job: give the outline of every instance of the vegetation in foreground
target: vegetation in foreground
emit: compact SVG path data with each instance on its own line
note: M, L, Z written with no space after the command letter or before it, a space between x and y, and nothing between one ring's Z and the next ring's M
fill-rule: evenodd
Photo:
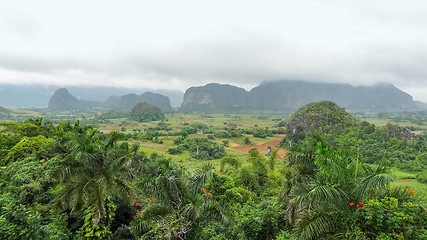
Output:
M389 167L409 165L425 159L425 140L421 137L409 141L397 137L402 129L379 127L360 121L325 135L315 131L299 132L291 147L285 137L283 143L291 152L283 162L279 158L275 149L269 157L254 150L238 155L230 154L224 141L229 139L228 145L244 140L246 135L253 143L263 139L253 135L255 127L244 129L221 120L216 124L195 125L189 123L176 131L172 121L147 125L158 129L139 131L119 131L103 134L91 126L64 122L57 126L48 121L37 119L20 123L0 122L0 239L267 239L426 239L427 214L421 198L424 194L407 186L393 182L394 178L422 178L424 169L416 167L410 177ZM180 155L189 153L188 157L209 156L209 152L218 152L217 146L225 148L225 155L212 156L220 160L193 160L202 163L190 169L174 162L165 154L148 154L135 143L151 142L157 146L169 145L164 150L182 147ZM263 131L270 132L284 126L279 119L276 128L263 127ZM378 143L374 152L367 148L371 143ZM193 131L202 129L205 134L198 137ZM387 128L397 131L388 135ZM174 143L166 138L181 139ZM391 154L381 156L385 151ZM211 147L202 148L204 144Z

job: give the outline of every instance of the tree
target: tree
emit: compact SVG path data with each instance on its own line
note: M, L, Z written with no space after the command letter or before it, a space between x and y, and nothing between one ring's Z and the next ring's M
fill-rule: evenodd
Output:
M144 238L171 239L188 239L190 235L196 235L199 233L194 232L196 227L212 221L225 221L223 212L223 208L218 202L213 199L212 194L203 187L213 175L213 166L210 164L205 164L187 179L183 174L183 170L173 163L168 159L153 157L148 165L148 169L147 173L151 176L143 179L142 186L146 191L144 193L148 197L153 196L151 201L137 200L138 206L142 206L132 224L132 229L135 234ZM199 239L197 236L192 239Z
M131 152L126 142L117 147L116 142L120 138L120 134L116 132L109 134L106 139L101 139L96 136L97 128L86 133L78 134L69 142L67 147L70 152L61 162L62 168L56 175L59 184L56 190L56 203L60 210L85 211L86 215L90 215L94 226L96 226L105 219L114 214L113 198L120 199L128 203L134 190L131 181L132 179L139 170L136 166L135 161L141 160L138 156L137 149L133 148Z
M350 215L348 205L351 202L361 202L375 194L381 194L393 179L387 173L388 167L384 165L380 165L374 168L363 164L359 161L357 155L351 155L347 152L343 151L335 151L325 147L319 142L315 155L310 154L298 155L289 159L288 167L293 168L296 174L290 175L292 178L291 184L286 185L288 196L288 204L287 208L289 221L293 226L298 239L316 239L329 236L338 237L333 235L341 232L346 229L343 220L345 216Z
M165 117L160 108L153 104L149 104L145 102L139 102L132 108L131 113L131 118L135 120L140 122L153 121L161 120L165 118Z

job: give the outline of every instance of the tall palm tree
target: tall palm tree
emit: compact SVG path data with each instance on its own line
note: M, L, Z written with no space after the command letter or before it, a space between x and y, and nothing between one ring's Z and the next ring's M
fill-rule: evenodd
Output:
M319 239L335 232L335 237L343 237L336 235L342 233L342 217L348 209L348 203L362 201L373 190L377 192L388 186L392 179L387 173L387 167L381 165L375 169L359 162L357 156L352 155L344 151L334 151L324 147L319 143L316 155L298 154L290 158L288 168L293 169L293 173L285 186L288 191L288 200L287 211L290 225L294 225L295 233L299 239Z
M196 224L209 221L217 221L224 222L225 220L223 209L219 204L210 197L203 195L201 189L212 176L213 166L210 164L205 164L193 174L187 177L179 167L168 160L169 159L157 159L156 164L151 165L153 171L147 171L153 175L143 184L144 188L155 196L156 204L147 204L143 206L139 216L137 216L132 225L133 232L146 238L150 238L154 234L156 238L165 239L185 239L194 228Z
M128 201L133 194L133 187L131 181L135 173L132 162L136 160L134 156L136 151L130 151L126 143L118 147L116 143L120 136L118 133L111 133L106 140L102 140L96 136L97 128L85 133L77 133L67 146L69 153L62 161L62 169L55 175L59 183L58 194L56 198L56 202L60 209L69 209L73 211L85 210L91 212L94 225L97 225L108 213L107 205L114 198L122 199Z

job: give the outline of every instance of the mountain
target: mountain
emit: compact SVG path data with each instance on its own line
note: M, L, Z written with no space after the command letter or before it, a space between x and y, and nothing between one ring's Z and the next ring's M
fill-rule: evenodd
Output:
M345 108L352 111L361 110L406 110L417 109L417 105L413 101L412 96L390 84L378 84L374 86L353 86L348 84L318 83L299 81L273 81L271 82L265 82L254 88L249 92L235 86L218 84L210 84L200 87L193 87L188 89L185 93L181 110L186 111L226 111L243 109L258 110L285 111L298 109L302 106L312 102L323 101L332 101Z
M347 109L356 110L402 110L415 109L416 106L411 96L390 84L379 84L371 87L367 86L352 86L348 84L318 83L299 81L277 81L273 82L265 82L251 90L249 94L249 108L253 109L284 110L295 109L311 102L321 101L325 100L332 101Z
M245 89L230 85L226 84L211 83L204 86L192 87L187 90L184 95L184 99L180 109L182 111L227 111L243 109L247 108L248 93Z
M133 108L136 104L140 102L144 102L158 106L162 110L167 111L171 111L172 109L169 98L160 94L146 92L140 95L132 94L127 94L120 97L118 96L110 96L107 100L103 102L93 101L87 101L78 99L74 96L65 88L57 89L49 101L48 108L50 110L71 110L75 109L100 108L109 108L123 110L129 110Z
M418 109L427 110L427 103L419 101L414 101L414 102Z
M0 84L0 105L8 107L21 108L32 108L37 107L44 108L57 88L62 88L62 86L54 85L27 85L5 84ZM134 89L119 87L93 86L68 86L67 89L71 93L78 99L82 99L89 101L101 102L111 96L120 96L131 93L142 94L147 91L164 95L169 97L172 106L177 107L181 105L184 93L177 90L168 90L160 89L156 90L143 88L132 88Z
M172 109L169 97L163 96L165 95L149 92L144 92L140 97L141 102L145 102L150 104L154 104L158 106L161 110L166 111L171 111Z
M55 91L53 95L50 99L48 105L48 109L57 111L64 110L71 110L84 108L84 102L79 100L74 96L70 94L66 88L60 88Z
M141 95L131 94L127 94L120 97L114 96L107 99L104 103L106 107L122 110L129 110L133 108L137 103L141 102L145 102L151 104L157 105L161 110L166 111L171 111L172 109L169 98L160 94L150 92L146 92Z
M4 107L0 106L0 112L7 113L12 111Z

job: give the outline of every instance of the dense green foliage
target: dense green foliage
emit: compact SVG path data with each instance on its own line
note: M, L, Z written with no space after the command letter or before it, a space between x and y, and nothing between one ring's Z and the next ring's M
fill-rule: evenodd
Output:
M196 159L205 160L219 159L225 156L225 152L224 147L214 142L209 141L208 139L203 138L181 139L176 139L175 144L176 142L177 146L171 148L167 151L171 154L178 154L184 151L190 151L192 157Z
M140 122L153 121L160 120L164 119L164 115L160 109L160 108L153 104L149 104L145 102L138 102L132 109L130 114L132 119Z
M230 139L208 140L193 133L202 130L215 136L217 131L241 138L241 142L250 143L245 131L234 124L220 122L221 130L215 130L206 124L198 123L186 124L182 129L174 130L168 121L153 123L143 131L126 134L115 132L103 134L90 126L65 122L55 125L40 118L18 123L0 122L0 239L237 239L427 239L427 214L419 193L409 188L391 187L393 178L388 171L393 164L419 171L416 178L425 182L425 139L406 139L405 129L394 126L379 128L366 122L352 120L337 132L306 132L295 142L285 161L280 161L276 149L267 157L252 149L242 158L227 154L222 143ZM171 136L175 145L167 151L172 154L189 153L192 161L214 159L220 160L199 162L198 167L190 170L160 154L146 154L136 145L129 144L137 139L153 142L158 136ZM248 131L272 134L272 129L252 128Z
M334 103L326 101L307 104L291 115L286 125L286 137L283 141L290 146L305 138L308 133L337 135L342 133L343 131L347 131L348 127L352 125L356 121L354 117Z
M326 101L306 105L292 115L289 119L287 124L286 137L282 139L281 145L289 149L299 151L307 145L312 145L322 138L330 145L336 148L341 148L350 149L361 158L363 162L373 164L378 164L383 161L387 161L401 169L411 171L419 172L425 170L425 152L427 148L427 143L423 138L418 138L411 140L411 134L408 129L389 123L382 127L378 127L365 121L358 120L332 102L327 102Z

